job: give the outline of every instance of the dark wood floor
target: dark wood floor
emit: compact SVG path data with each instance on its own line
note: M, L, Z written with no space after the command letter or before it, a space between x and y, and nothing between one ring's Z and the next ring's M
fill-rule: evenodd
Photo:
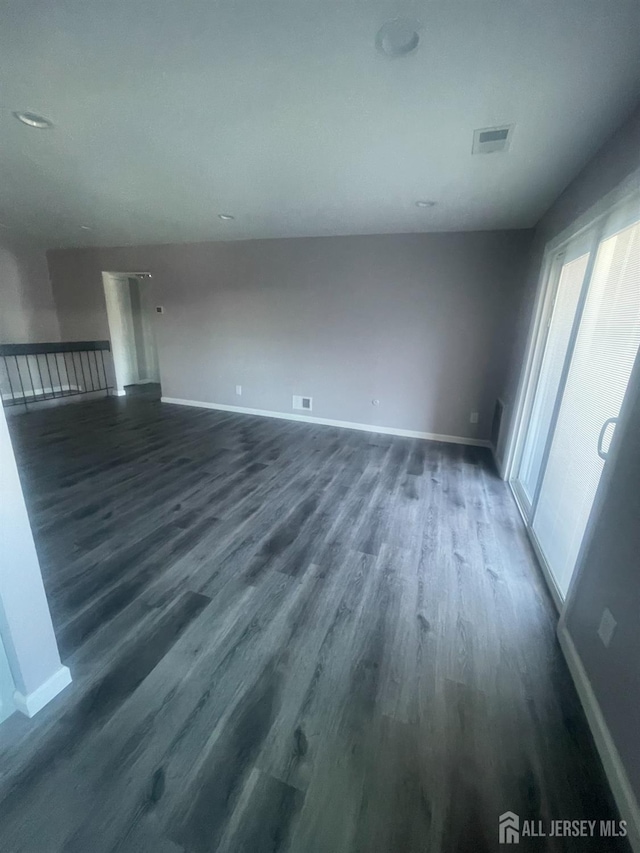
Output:
M0 851L175 853L294 851L298 853L481 853L498 849L498 815L508 810L538 820L613 817L595 751L556 641L554 611L532 559L520 520L506 486L495 476L488 451L121 398L29 413L11 418L11 428L63 659L71 668L75 682L33 721L16 714L0 727ZM596 851L626 849L590 839L523 839L519 850Z

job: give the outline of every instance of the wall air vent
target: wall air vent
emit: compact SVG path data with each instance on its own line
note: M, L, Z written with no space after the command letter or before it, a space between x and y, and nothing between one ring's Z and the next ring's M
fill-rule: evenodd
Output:
M293 398L292 408L297 410L312 411L312 398L303 396L294 395Z
M513 125L507 125L503 126L478 129L474 131L472 153L475 154L481 154L503 152L509 149L513 132Z

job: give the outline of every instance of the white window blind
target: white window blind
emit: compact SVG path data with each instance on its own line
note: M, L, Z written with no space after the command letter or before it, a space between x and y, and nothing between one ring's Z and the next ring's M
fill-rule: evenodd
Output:
M599 247L562 399L533 522L533 528L562 596L566 595L604 464L597 451L601 427L607 418L618 417L640 342L640 223L636 222L601 241Z

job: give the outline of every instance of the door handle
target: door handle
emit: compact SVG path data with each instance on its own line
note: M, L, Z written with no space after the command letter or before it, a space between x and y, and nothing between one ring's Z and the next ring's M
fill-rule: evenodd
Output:
M598 439L597 451L599 456L604 460L606 460L608 454L608 450L604 451L602 446L604 438L606 431L610 424L617 424L619 418L613 417L608 419L603 423ZM611 443L609 442L609 448Z

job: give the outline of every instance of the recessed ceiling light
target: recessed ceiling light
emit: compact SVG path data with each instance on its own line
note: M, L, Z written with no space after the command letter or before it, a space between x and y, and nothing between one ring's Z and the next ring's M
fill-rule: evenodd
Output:
M14 117L24 124L28 126L40 129L49 129L53 127L52 122L45 118L37 114L29 112L22 112L18 111L13 113Z
M80 228L81 230L90 231L93 229L89 226L85 225L81 225Z
M416 207L421 208L431 208L436 206L436 202L428 200L419 200L415 202Z
M233 215L221 213L222 214L218 214L219 218L224 221L230 221L236 219Z
M402 57L414 52L418 47L420 39L419 33L420 25L417 21L410 19L398 18L385 23L377 33L375 42L378 50L389 57Z

